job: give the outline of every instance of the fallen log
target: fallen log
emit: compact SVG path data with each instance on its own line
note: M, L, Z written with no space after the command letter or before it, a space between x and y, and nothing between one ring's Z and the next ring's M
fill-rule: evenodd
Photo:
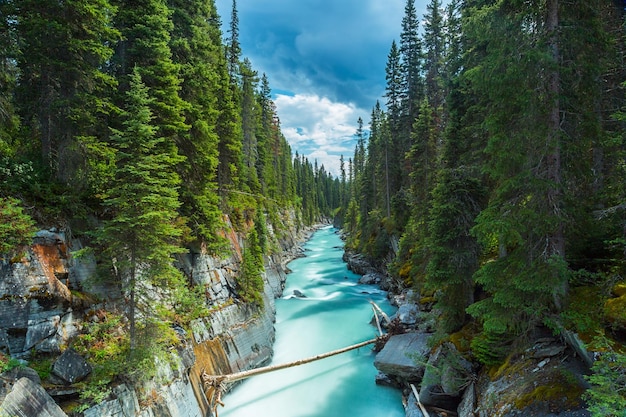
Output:
M375 338L363 342L329 352L283 364L272 365L224 375L210 375L202 370L201 377L206 392L213 410L213 414L218 417L217 408L218 405L225 406L221 400L222 394L225 389L225 384L242 380L254 376L309 363L360 348L376 342L379 338Z
M222 383L239 381L253 376L271 372L283 369L301 365L333 356L371 344L376 343L377 337L363 342L329 352L283 364L271 365L230 374L213 376L203 373L202 377L205 384L209 383L213 386L213 382Z

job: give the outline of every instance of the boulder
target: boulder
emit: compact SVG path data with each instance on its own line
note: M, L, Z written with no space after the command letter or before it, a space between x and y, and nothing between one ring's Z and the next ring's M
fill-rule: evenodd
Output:
M378 385L395 387L396 385L389 377L389 376L381 372L379 372L375 377L375 383Z
M426 342L431 334L421 333L404 333L406 334L394 335L388 340L384 347L376 356L374 362L375 367L380 371L392 377L401 381L418 381L422 379L427 358L430 350Z
M445 393L441 385L434 385L430 385L422 386L420 393L420 398L423 404L445 410L456 410L461 400L459 395Z
M57 332L57 328L60 322L60 316L56 315L37 322L33 320L29 320L29 323L25 339L24 349L25 351L33 349L40 344L40 351L49 352L58 352L58 344L47 340L54 337Z
M298 298L306 298L306 295L299 290L298 289L294 289L296 290L293 290L293 295Z
M456 410L461 401L464 387L469 380L471 380L472 366L467 360L463 358L452 343L445 343L437 348L437 350L429 357L422 382L420 392L420 398L423 404L432 406L448 410Z
M417 305L411 303L401 304L393 318L398 318L401 323L408 326L415 325L417 322L419 311Z
M135 416L140 408L137 397L134 391L128 388L125 384L121 384L113 389L112 394L113 399L106 401L104 401L99 404L84 411L84 417L112 417Z
M15 416L35 416L58 417L68 417L42 387L34 382L30 378L24 377L19 379L0 406L0 415Z
M91 366L86 361L86 360L71 348L64 351L62 355L57 358L52 367L52 373L66 383L71 384L83 380L92 370Z
M17 381L22 378L28 378L36 384L41 386L41 379L38 373L33 369L29 367L23 366L18 366L0 375L1 378L5 381Z
M369 273L364 275L358 280L359 284L372 285L381 282L382 276L381 274L377 273Z
M458 417L475 417L474 411L476 399L476 394L475 383L471 383L465 391L462 398L461 402L457 409Z

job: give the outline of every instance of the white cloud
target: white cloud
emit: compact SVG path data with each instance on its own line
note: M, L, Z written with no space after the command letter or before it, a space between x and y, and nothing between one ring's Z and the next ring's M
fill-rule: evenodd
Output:
M312 162L317 159L319 165L323 164L326 170L335 176L339 175L339 158L342 154L346 160L354 153L355 140L354 136L357 126L357 120L359 116L366 120L364 111L352 104L334 102L327 98L308 94L297 94L293 96L278 94L274 100L281 123L281 130L291 145L293 150L306 157Z

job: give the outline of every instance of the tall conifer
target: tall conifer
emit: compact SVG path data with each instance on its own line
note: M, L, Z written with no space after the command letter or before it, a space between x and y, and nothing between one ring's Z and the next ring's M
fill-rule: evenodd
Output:
M131 349L136 346L136 307L147 308L148 304L140 302L138 291L148 285L165 286L181 274L172 264L174 254L182 252L177 242L182 232L176 221L179 207L178 190L181 181L174 167L183 160L167 144L168 139L160 135L159 129L152 124L154 120L151 113L149 91L142 82L139 69L135 69L130 76L126 101L122 110L122 128L113 132L112 143L116 150L116 173L104 203L112 212L112 218L104 223L100 238L113 265L123 283L123 289L128 296Z

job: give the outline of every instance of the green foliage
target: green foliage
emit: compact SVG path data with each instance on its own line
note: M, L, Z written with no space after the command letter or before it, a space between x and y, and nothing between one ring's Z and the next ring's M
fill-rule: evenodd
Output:
M593 373L586 378L592 386L585 394L584 397L589 404L589 410L594 417L623 417L624 410L626 410L626 354L616 346L614 342L603 336L597 336L593 341L594 349L599 350L599 357L595 360L592 370Z
M127 323L123 316L108 312L98 311L96 320L87 325L85 332L74 341L72 348L87 359L92 366L93 370L88 379L77 384L80 389L80 397L83 402L83 409L106 399L110 393L111 383L121 380L126 380L132 382L144 382L154 377L157 371L157 360L167 361L169 357L169 347L178 344L179 340L175 332L169 324L155 319L148 319L142 322L137 331L137 341L134 349L130 349L130 339L127 330Z
M29 366L30 368L34 369L42 380L46 380L50 375L52 369L53 359L50 357L35 357L30 359Z
M129 293L130 299L129 317L130 321L131 345L135 346L135 293L142 281L154 285L167 285L181 273L172 266L174 254L184 252L176 243L183 233L177 221L179 204L177 191L180 179L175 172L175 165L182 160L171 147L168 139L157 135L157 128L152 125L152 116L148 105L150 101L147 89L140 78L139 69L134 70L124 112L123 130L115 131L112 139L117 150L116 159L116 175L104 203L113 212L113 217L105 222L98 238L105 248L105 253L124 282L123 289Z
M34 222L23 210L19 200L12 198L0 198L0 255L4 256L7 255L10 257L22 246L26 246L30 244L36 231Z
M593 285L572 287L569 294L569 300L567 308L560 314L567 328L573 329L586 340L591 340L591 337L601 330L604 320L604 314L603 309L606 296L599 286ZM577 271L575 276L579 277L584 274L589 275L596 281L595 274L589 274L582 271Z
M132 369L127 362L130 347L128 334L124 329L123 317L109 312L100 316L98 320L86 326L85 332L77 337L72 346L75 350L89 361L93 369L88 379L80 384L82 401L98 403L106 399L110 392L109 384L119 375L123 375L128 369Z
M216 128L219 115L218 100L220 78L218 74L224 70L223 65L219 20L214 2L202 1L169 0L173 25L170 43L173 61L180 65L180 98L191 105L185 108L185 120L190 127L189 131L179 136L177 143L180 154L186 156L186 161L178 166L178 172L182 180L180 194L182 206L180 210L194 236L205 244L210 252L219 252L223 244L218 231L222 226L222 214L219 208L216 173L219 162L218 146L219 138Z
M456 169L445 169L440 172L437 185L433 192L433 200L428 223L429 235L426 241L431 253L426 270L426 288L437 292L437 307L442 311L441 324L446 331L454 331L465 323L465 310L473 301L473 273L477 270L480 248L469 232L474 225L474 219L479 212L483 202L486 191L475 171L466 167L461 167Z
M1 354L0 355L0 374L11 370L18 367L23 366L23 365L18 359L11 357L7 357Z
M159 318L166 322L175 323L182 326L188 325L192 320L210 315L206 303L205 287L198 285L191 288L183 282L182 275L170 276L170 281L175 280L169 283L169 302L166 304L157 304L156 309Z
M485 365L490 366L500 365L509 353L510 349L509 349L513 338L512 335L499 329L487 329L473 338L470 344L474 357L480 362Z
M259 237L256 228L254 227L249 231L243 251L242 270L237 281L241 298L245 301L263 307L263 297L264 283L262 275L263 269L263 253L260 246Z

